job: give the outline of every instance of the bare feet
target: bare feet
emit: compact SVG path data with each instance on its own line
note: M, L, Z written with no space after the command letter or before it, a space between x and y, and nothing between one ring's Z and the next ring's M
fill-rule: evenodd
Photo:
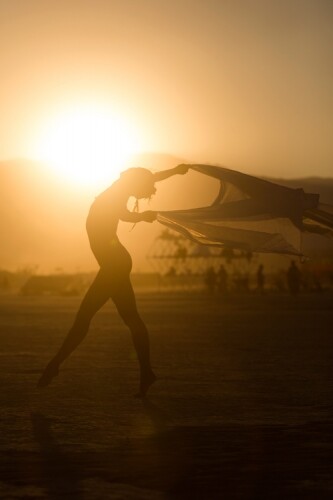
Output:
M156 377L152 370L150 370L150 371L146 373L142 373L140 379L140 386L139 391L136 395L136 397L142 398L146 398L145 397L148 391L152 384L156 381Z
M53 378L57 376L59 372L59 365L51 361L46 367L39 380L36 387L40 388L48 386L51 382Z

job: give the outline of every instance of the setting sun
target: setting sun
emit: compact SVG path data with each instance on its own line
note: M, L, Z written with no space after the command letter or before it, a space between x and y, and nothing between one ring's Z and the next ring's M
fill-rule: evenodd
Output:
M52 117L43 127L43 131L39 134L34 146L33 155L36 159L44 162L54 170L67 182L80 186L88 186L113 181L124 167L129 158L143 147L140 139L139 132L131 121L107 108L89 105L79 105L68 109Z

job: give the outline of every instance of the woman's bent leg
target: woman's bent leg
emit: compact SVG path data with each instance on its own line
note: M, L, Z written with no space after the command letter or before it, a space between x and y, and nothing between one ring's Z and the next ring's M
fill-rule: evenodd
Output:
M134 292L128 275L126 279L122 280L121 285L112 293L111 297L115 304L120 315L125 323L129 328L131 333L133 342L137 355L140 367L140 383L139 396L145 396L149 388L156 379L151 367L150 356L150 348L149 337L147 329L137 310L136 302Z
M109 274L100 270L92 284L88 290L80 306L76 316L74 322L58 352L46 367L38 383L38 387L47 386L58 373L60 366L70 355L86 336L92 319L97 312L106 302L110 297L111 286Z

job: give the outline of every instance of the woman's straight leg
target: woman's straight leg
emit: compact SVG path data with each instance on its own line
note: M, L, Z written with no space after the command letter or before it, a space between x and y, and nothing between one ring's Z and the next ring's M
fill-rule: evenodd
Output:
M130 330L133 342L137 355L140 367L140 384L139 395L144 396L149 388L156 379L151 367L150 356L150 345L148 332L145 324L139 314L137 308L135 296L129 276L127 276L122 278L121 282L118 287L116 287L112 293L111 298L115 304L119 313L123 320Z

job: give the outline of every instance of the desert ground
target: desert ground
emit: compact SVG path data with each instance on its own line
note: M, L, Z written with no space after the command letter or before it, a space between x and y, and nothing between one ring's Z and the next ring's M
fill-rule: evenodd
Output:
M159 379L145 400L133 398L138 382L138 369L129 333L119 318L112 304L107 304L94 319L88 336L64 366L60 374L48 388L36 389L36 383L41 371L60 344L74 317L80 297L26 297L11 295L0 296L1 411L1 428L0 499L126 499L333 499L333 293L305 294L294 297L284 294L212 296L204 293L139 293L138 306L150 330L153 364Z

